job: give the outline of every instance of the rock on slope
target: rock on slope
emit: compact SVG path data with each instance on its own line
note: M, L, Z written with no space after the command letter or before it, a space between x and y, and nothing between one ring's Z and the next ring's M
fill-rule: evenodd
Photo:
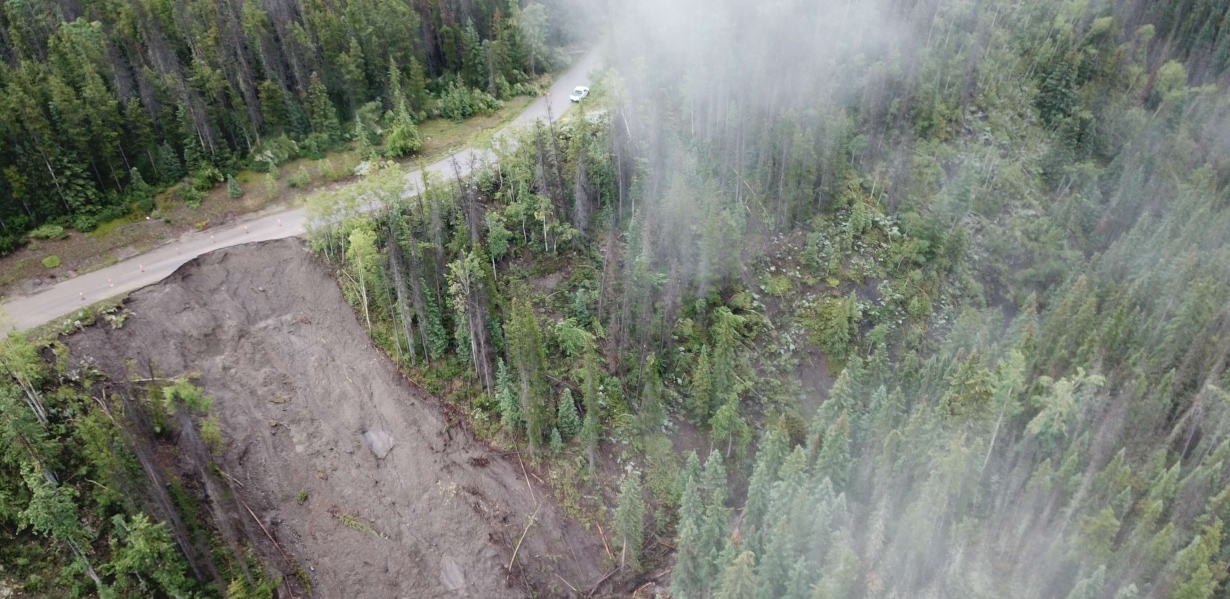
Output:
M513 547L536 508L538 518L517 554L522 572L542 597L572 595L561 579L582 590L598 579L602 544L556 513L545 488L529 489L519 465L492 453L457 426L451 426L438 401L412 386L371 342L329 273L295 239L230 248L191 261L162 283L132 294L127 306L135 314L120 331L98 325L68 339L73 358L90 357L117 382L126 381L134 361L140 372L152 367L164 377L199 370L199 383L213 398L226 446L219 467L241 484L233 486L289 556L310 575L317 597L520 597L527 593L517 576L505 576ZM289 575L287 563L261 532L249 533L269 565ZM303 490L309 499L302 505L296 500ZM216 512L223 499L211 498Z

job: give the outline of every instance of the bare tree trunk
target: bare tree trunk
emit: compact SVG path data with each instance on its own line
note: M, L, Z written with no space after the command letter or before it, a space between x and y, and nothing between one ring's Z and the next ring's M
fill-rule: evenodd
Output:
M395 233L395 228L391 217L390 222L390 236L388 243L390 269L396 291L396 300L397 311L402 323L402 331L406 339L412 365L418 363L414 343L413 329L410 319L411 317L407 297L409 293L402 271L402 254L399 242Z

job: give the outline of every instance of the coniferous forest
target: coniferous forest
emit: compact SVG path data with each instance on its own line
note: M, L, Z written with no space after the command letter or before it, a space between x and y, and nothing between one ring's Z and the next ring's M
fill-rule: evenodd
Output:
M540 123L495 148L499 164L446 180L430 178L422 195L409 196L402 172L384 169L312 199L309 245L332 271L370 337L415 381L461 411L476 436L540 465L563 510L604 533L614 574L599 595L626 596L640 588L678 599L809 599L943 597L1110 599L1225 597L1230 589L1230 99L1230 5L1212 0L864 1L629 0L599 11L604 69L592 74L594 93L557 124ZM524 36L530 6L383 2L330 6L209 5L209 19L181 18L196 7L135 4L112 24L28 17L24 3L6 3L6 99L40 114L6 123L7 220L20 218L22 198L45 211L22 227L72 212L55 185L120 198L131 167L154 178L164 156L197 164L249 156L272 136L343 141L373 100L389 110L389 72L401 73L405 102L422 111L442 86L463 85L493 96L549 67L549 47L569 41L566 33L546 28L538 46ZM146 588L155 596L217 596L207 582L192 579L161 529L129 503L79 482L54 481L46 465L70 466L100 479L116 468L97 447L102 418L18 336L2 352L10 374L0 395L0 536L25 542L51 537L80 596L105 588ZM116 96L114 117L81 113L90 135L70 136L56 100L58 89ZM178 579L137 582L126 566L132 530L148 536ZM55 526L79 510L120 519L82 538ZM166 405L196 405L190 384L165 387ZM417 25L383 33L376 10Z
M388 156L411 155L420 144L413 124L429 116L463 118L519 93L535 93L532 80L558 66L558 47L574 41L568 25L578 18L560 3L472 2L381 0L356 1L186 2L20 0L0 7L0 137L0 199L0 254L13 250L26 232L45 224L84 231L138 209L151 210L150 190L178 183L187 176L198 191L210 188L241 167L263 170L300 155L316 159L352 139L387 145Z

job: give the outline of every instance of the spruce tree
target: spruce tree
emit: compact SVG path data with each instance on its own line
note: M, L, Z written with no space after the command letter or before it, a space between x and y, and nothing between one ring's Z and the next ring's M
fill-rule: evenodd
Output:
M423 290L425 309L427 315L426 330L428 334L429 345L428 349L431 359L441 359L447 352L449 345L449 337L445 329L440 306L430 288L424 281L420 283Z
M328 92L317 73L312 72L306 98L311 125L313 132L327 137L330 142L339 140L341 136L341 129L335 106L329 97Z
M1105 584L1106 566L1100 566L1090 577L1080 580L1073 588L1071 592L1067 595L1067 599L1096 599L1101 596Z
M816 465L816 474L817 480L825 478L830 479L837 490L843 490L847 482L852 461L850 453L849 438L849 424L844 411L838 419L826 432Z
M657 357L651 352L646 360L644 368L644 382L641 395L640 412L642 431L646 434L661 430L665 416L662 401L662 387L658 369Z
M803 556L799 556L796 560L785 585L785 591L780 599L810 599L814 582L811 574L812 570L807 558Z
M715 599L759 599L760 584L755 571L755 555L749 551L744 551L723 571L719 590L714 594Z
M158 148L156 166L163 183L172 184L179 182L185 175L183 164L175 151L165 140Z
M570 389L565 388L561 394L557 411L557 427L564 440L570 440L581 430L582 424L574 402L571 393Z
M703 527L701 533L701 554L705 561L705 573L703 580L714 581L721 572L723 562L722 557L726 547L732 512L726 507L727 493L727 480L721 452L711 451L707 459L700 481L700 488L705 505L705 513Z
M244 192L233 176L229 175L227 177L227 191L230 198L237 199L243 196Z
M561 453L564 447L564 444L558 427L553 427L550 436L549 446L553 454L557 455Z
M704 508L701 487L698 474L699 464L696 454L692 452L689 456L687 470L692 474L684 476L684 487L679 510L679 519L676 530L676 565L672 574L671 595L680 599L700 599L706 584L705 577L709 570L706 563L708 559L703 542Z
M629 474L624 476L621 484L614 516L614 535L620 545L620 568L634 572L639 570L639 562L643 541L643 524L645 508L643 501L640 483L636 474Z
M596 353L591 346L586 352L584 359L583 374L582 399L585 410L585 415L581 432L581 438L586 447L590 471L595 468L595 454L602 430L601 419L601 408L599 394L599 376Z
M138 169L134 167L130 169L130 179L127 191L135 198L142 198L147 197L151 190L149 185L145 181Z
M546 370L543 334L529 303L523 300L514 300L511 318L506 328L509 339L509 358L517 376L517 389L521 403L522 412L526 420L531 453L535 451L547 434L552 414L546 402L549 387L545 380Z
M740 329L745 321L744 317L735 315L725 306L714 311L712 317L714 322L710 331L715 345L711 359L712 385L712 395L718 403L726 403L735 392L735 352L741 337Z
M461 75L466 86L477 89L487 89L487 49L472 22L468 20L462 34L463 56L462 70Z
M423 144L417 128L404 101L395 109L393 121L386 135L385 142L385 155L392 157L403 157L417 152Z
M712 368L710 361L710 351L707 345L703 345L698 356L692 372L689 399L688 405L695 423L699 426L706 424L709 418L712 402L713 387Z
M511 377L505 361L501 357L497 362L496 385L496 397L501 415L501 422L504 427L511 432L518 432L522 424L522 417L520 409L520 404L513 390Z
M763 554L761 543L765 521L769 508L772 489L777 480L777 474L787 454L787 442L784 435L775 431L769 431L762 440L748 489L748 494L742 518L741 531L747 548L757 554Z
M354 122L353 138L355 146L355 150L361 160L367 160L373 157L374 151L371 132L357 113Z

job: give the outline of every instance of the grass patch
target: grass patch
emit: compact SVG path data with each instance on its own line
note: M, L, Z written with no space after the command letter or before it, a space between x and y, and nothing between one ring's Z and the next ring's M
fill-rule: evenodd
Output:
M48 269L53 269L58 267L62 264L60 258L54 255L49 255L42 260L43 266Z
M430 164L438 161L464 148L483 144L497 131L512 121L538 98L530 96L517 96L506 101L504 107L486 116L476 116L461 122L456 122L446 118L430 119L419 124L418 128L423 144L418 154L410 158L416 162L421 158L423 162Z
M61 334L71 334L86 326L94 324L101 315L104 319L119 321L112 324L119 329L128 316L122 307L129 294L122 295L106 299L81 308L67 316L55 319L32 329L26 332L26 337L36 346L46 345L58 339Z
M326 185L342 184L352 176L354 165L358 163L357 152L348 150L329 153L322 161L300 158L279 165L274 185L266 187L266 173L246 170L235 173L234 178L244 192L241 198L229 198L226 184L220 184L206 192L195 209L177 196L177 188L168 189L154 197L159 216L148 220L142 214L132 214L102 223L90 234L72 234L60 227L40 230L42 248L26 247L0 258L0 287L10 287L25 280L47 276L41 261L44 253L52 253L59 257L64 267L84 273L113 264L118 260L104 257L131 246L137 253L144 253L164 240L173 238L205 221L212 226L224 225L236 217L259 211L278 204L299 204L303 194ZM418 154L401 161L404 166L435 162L465 147L486 143L498 130L510 122L537 98L529 96L519 96L507 100L503 108L490 115L474 117L462 122L454 122L447 119L431 119L418 125L424 143ZM297 179L298 189L288 185L288 179L299 174L301 167L310 175L308 180Z
M144 220L134 213L102 223L89 234L92 238L100 240L105 239L115 232L118 229L124 225Z

